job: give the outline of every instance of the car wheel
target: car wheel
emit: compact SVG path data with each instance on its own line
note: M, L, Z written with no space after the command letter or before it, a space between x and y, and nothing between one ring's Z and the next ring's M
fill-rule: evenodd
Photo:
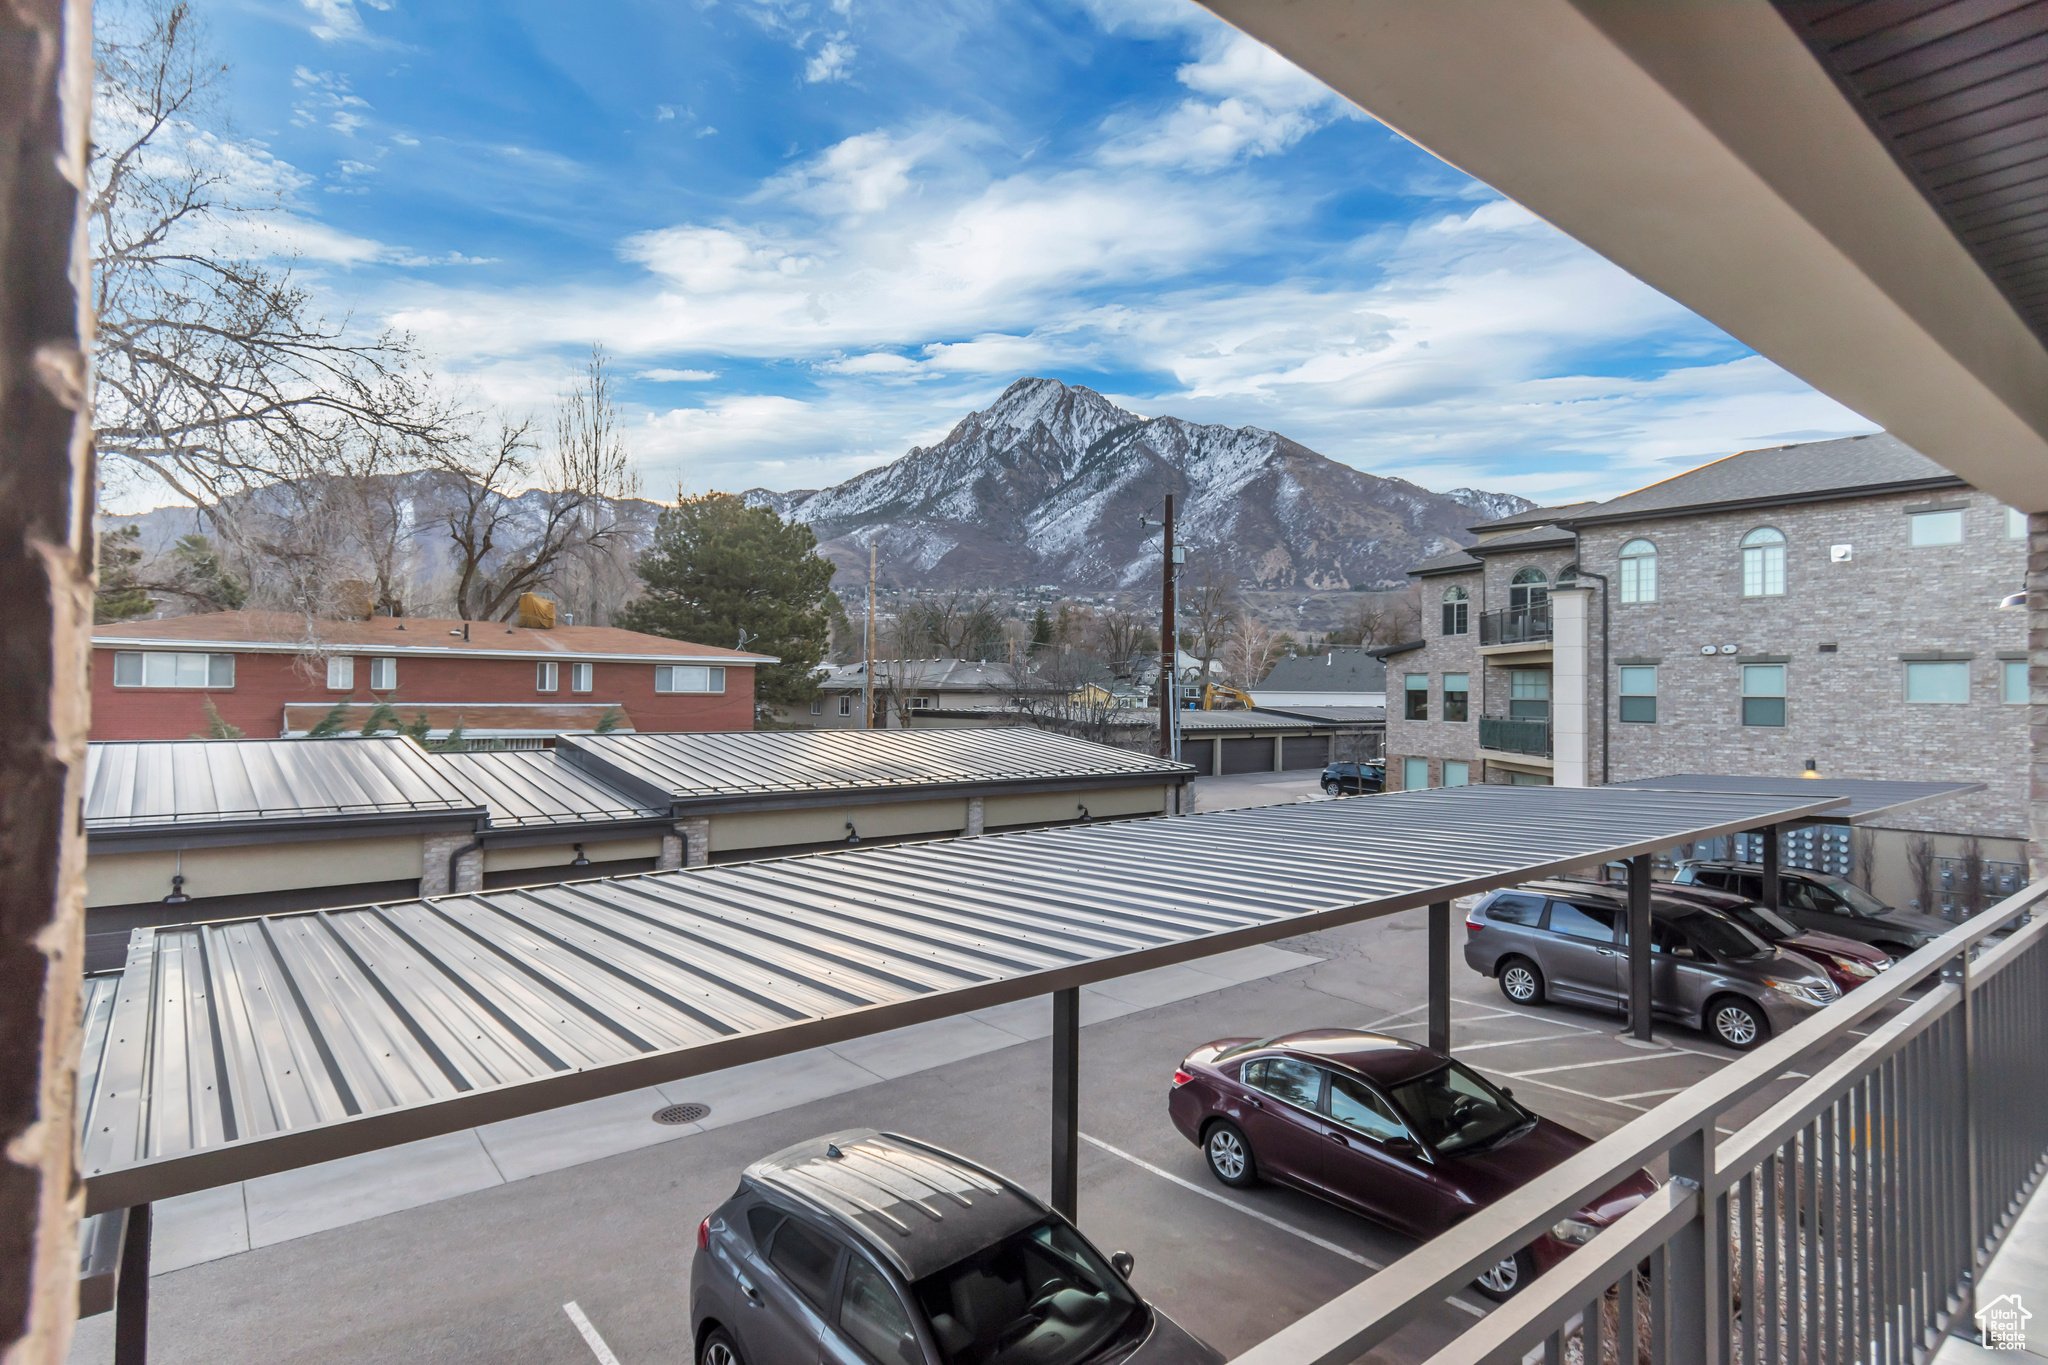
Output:
M1528 1251L1523 1250L1503 1259L1490 1269L1477 1276L1473 1282L1474 1288L1485 1297L1497 1302L1505 1301L1520 1291L1534 1277L1535 1269L1533 1259Z
M1712 1001L1708 1009L1709 1032L1722 1044L1745 1052L1757 1046L1770 1037L1770 1025L1760 1009L1750 1002L1737 997L1725 996Z
M1256 1164L1249 1143L1241 1129L1229 1121L1219 1121L1212 1126L1205 1138L1203 1146L1205 1157L1212 1173L1221 1183L1234 1188L1242 1188L1253 1184L1257 1181Z
M1521 957L1511 957L1501 965L1499 972L1499 984L1504 995L1513 1003L1524 1005L1541 1005L1545 997L1544 983L1540 969L1533 962Z
M1321 784L1323 790L1326 795L1334 797L1339 795L1341 788L1339 783L1326 781Z
M730 1335L722 1328L716 1328L706 1336L699 1353L699 1365L744 1365L743 1358Z

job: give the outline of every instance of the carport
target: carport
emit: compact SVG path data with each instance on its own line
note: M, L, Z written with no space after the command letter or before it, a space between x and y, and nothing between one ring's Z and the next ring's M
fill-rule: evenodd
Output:
M1803 785L1790 795L1480 786L916 844L135 931L123 974L92 983L80 1083L87 1212L108 1217L85 1241L118 1258L116 1360L135 1365L145 1354L151 1201L1035 996L1053 996L1052 1204L1071 1216L1077 1205L1080 986L1425 905L1430 908L1430 1037L1440 1047L1449 1039L1450 900L1585 865L1646 855L1679 843L1824 816L1848 801Z
M1779 869L1783 825L1794 823L1852 826L1875 823L1932 801L1982 790L1984 784L1803 777L1737 777L1701 774L1680 774L1611 784L1610 787L1663 794L1705 796L1749 795L1789 800L1805 794L1838 798L1838 805L1823 813L1777 822L1763 828L1762 905L1774 911L1780 907ZM1629 859L1628 896L1629 970L1629 1019L1635 1039L1651 1041L1650 856L1644 853Z

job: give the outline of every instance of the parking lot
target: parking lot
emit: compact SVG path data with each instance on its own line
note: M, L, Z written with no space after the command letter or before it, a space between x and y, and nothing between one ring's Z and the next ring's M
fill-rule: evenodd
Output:
M412 1206L173 1269L154 1279L150 1359L157 1362L414 1361L679 1362L689 1360L687 1270L698 1220L730 1193L748 1161L813 1134L863 1125L903 1131L960 1151L1043 1193L1048 1183L1049 1046L1025 1040L901 1074L869 1053L873 1082L788 1105L788 1070L727 1073L706 1127L653 1145L521 1178L509 1165L496 1184L443 1198L431 1190ZM1407 1239L1286 1189L1225 1190L1165 1117L1167 1080L1187 1049L1207 1039L1330 1025L1367 1026L1410 1038L1423 1033L1424 916L1418 912L1283 942L1304 965L1088 1024L1083 1031L1081 1225L1103 1248L1133 1251L1139 1290L1225 1353L1237 1353L1411 1249ZM1731 1054L1695 1034L1672 1030L1655 1049L1623 1042L1618 1018L1568 1008L1515 1008L1459 961L1454 969L1454 1051L1543 1114L1593 1136L1604 1134L1723 1065ZM1375 1359L1419 1360L1486 1309L1470 1291L1428 1313ZM83 1322L71 1359L83 1365L111 1360L111 1319L105 1316ZM1163 986L1163 978L1105 984L1132 1002ZM341 1197L377 1201L374 1173ZM244 1214L253 1228L262 1218L253 1193Z

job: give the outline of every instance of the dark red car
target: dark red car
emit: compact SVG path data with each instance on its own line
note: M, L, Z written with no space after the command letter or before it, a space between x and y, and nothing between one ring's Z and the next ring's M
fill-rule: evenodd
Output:
M1355 1030L1322 1028L1263 1039L1222 1039L1193 1050L1174 1075L1168 1110L1179 1131L1203 1149L1212 1173L1227 1186L1242 1187L1260 1178L1287 1184L1422 1239L1431 1238L1590 1146L1590 1139L1523 1109L1512 1097L1448 1056L1405 1040ZM1495 1300L1507 1298L1654 1191L1656 1181L1640 1171L1475 1280L1475 1287Z

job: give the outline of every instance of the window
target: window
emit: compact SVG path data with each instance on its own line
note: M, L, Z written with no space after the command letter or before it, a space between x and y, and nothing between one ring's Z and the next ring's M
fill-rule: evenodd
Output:
M1469 621L1469 591L1462 586L1452 586L1444 591L1442 610L1442 634L1446 636L1461 636L1468 633Z
M822 699L813 699L809 704L809 711L811 715L816 716L822 715L824 709Z
M1549 718L1550 674L1548 670L1510 670L1509 718L1545 720Z
M842 694L838 699L838 714L843 717L851 716L853 709L853 698L851 694Z
M1754 529L1743 538L1741 545L1743 583L1742 595L1746 597L1781 596L1785 594L1785 536L1771 527Z
M1509 771L1508 776L1508 784L1515 786L1545 786L1552 785L1551 780L1547 775L1517 771Z
M1906 701L1910 703L1951 704L1967 704L1969 700L1969 664L1965 661L1907 662L1906 667Z
M2011 660L2002 662L2002 697L2006 704L2026 704L2030 702L2029 663L2025 660Z
M1327 1112L1333 1121L1379 1140L1404 1139L1408 1137L1406 1126L1394 1113L1391 1106L1364 1082L1353 1077L1331 1073Z
M114 686L124 688L148 687L211 688L233 688L235 672L235 655L206 653L122 651L114 655Z
M721 666L657 665L656 670L656 693L722 693L725 689L725 668Z
M1469 720L1469 675L1461 673L1446 673L1443 678L1443 717L1444 721L1463 722Z
M1950 545L1962 543L1963 537L1963 509L1946 509L1909 514L1909 544L1914 547Z
M1428 717L1428 674L1407 674L1405 678L1405 700L1404 719L1412 721L1426 721Z
M1619 719L1625 723L1655 724L1657 719L1657 669L1653 666L1624 666L1619 669Z
M1742 724L1746 726L1783 727L1786 723L1786 667L1781 664L1742 666Z
M1657 552L1653 543L1642 538L1626 543L1620 550L1619 595L1621 603L1648 603L1657 601Z
M341 656L328 658L326 685L329 690L352 690L354 685L354 657Z
M559 690L559 664L552 661L544 661L537 664L536 687L537 692L551 693Z
M936 709L937 698L929 696L913 696L908 699L908 709L912 711L926 711Z
M369 688L373 691L388 691L397 688L396 669L397 659L393 657L381 657L370 659Z
M1539 568L1525 567L1514 574L1510 582L1509 603L1510 610L1523 611L1542 607L1547 603L1548 589L1548 578Z
M839 1309L840 1327L870 1359L883 1365L922 1361L908 1314L886 1278L860 1255L849 1257Z
M1421 790L1429 787L1429 764L1426 758L1411 758L1404 759L1403 768L1403 790Z
M816 1305L823 1308L837 1258L836 1247L791 1217L776 1229L771 1244L768 1259L783 1277Z
M1242 1073L1245 1084L1306 1110L1315 1110L1318 1105L1323 1074L1319 1068L1289 1058L1266 1058L1247 1063Z
M589 693L593 690L594 676L594 665L590 663L575 663L570 666L571 691L575 693Z
M2028 516L2017 509L2007 508L2005 534L2008 539L2025 539L2028 533Z
M1602 943L1611 943L1614 939L1615 911L1612 907L1589 904L1582 905L1552 900L1549 927L1552 932L1571 937Z
M1468 762L1462 761L1445 760L1442 768L1443 784L1446 788L1470 785L1470 766Z
M1543 898L1529 894L1509 892L1498 895L1488 906L1485 913L1488 920L1533 928L1539 924L1544 906Z

